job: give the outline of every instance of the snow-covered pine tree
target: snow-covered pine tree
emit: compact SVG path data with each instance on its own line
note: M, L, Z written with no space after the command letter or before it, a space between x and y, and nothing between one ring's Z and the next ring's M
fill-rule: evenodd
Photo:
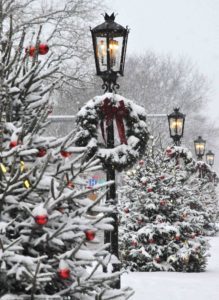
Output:
M177 164L176 168L181 171L176 173L182 177L182 182L185 182L185 186L187 185L191 192L187 192L187 201L184 197L184 202L188 201L187 202L187 206L192 209L196 210L198 216L199 214L199 219L202 223L202 234L208 236L216 235L216 228L215 224L218 207L218 201L217 197L216 188L218 184L218 177L216 173L212 169L212 168L203 161L197 161L192 158L192 154L187 148L183 147L172 147L167 149L167 154L170 164L175 165L175 161L177 160ZM192 197L189 195L192 194Z
M107 187L111 182L105 183L92 188L99 191L99 196L94 202L86 196L92 191L83 187L83 181L80 176L98 169L98 161L93 158L85 162L84 158L87 148L74 147L74 131L67 136L57 139L45 135L50 98L53 87L52 77L58 66L50 66L48 57L41 60L39 51L40 35L36 38L34 45L34 52L30 52L30 48L26 48L25 33L21 36L19 44L13 43L13 34L11 24L8 32L4 30L2 22L0 22L0 151L0 174L1 178L0 189L0 300L73 299L103 299L127 299L130 295L130 289L116 290L110 287L117 277L119 273L107 274L102 274L102 267L110 262L110 255L106 249L107 245L98 245L95 250L91 250L89 244L97 241L96 232L103 230L112 230L111 219L104 217L104 213L112 210L100 202L106 193ZM92 219L86 217L89 211L99 212L97 216ZM2 1L1 0L0 21L2 21Z
M203 231L203 222L205 213L201 201L197 196L190 183L190 176L181 161L173 157L173 149L167 149L167 154L152 143L143 159L136 168L127 172L125 178L126 185L124 187L125 191L121 199L121 221L120 242L122 261L133 271L157 271L161 270L170 271L179 271L196 272L204 270L206 263L206 252L208 248L208 244L201 235ZM199 211L190 207L190 200L194 200L199 207Z

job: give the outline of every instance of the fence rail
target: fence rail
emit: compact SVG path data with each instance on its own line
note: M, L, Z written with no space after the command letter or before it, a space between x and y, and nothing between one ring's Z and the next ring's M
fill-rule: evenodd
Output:
M52 115L54 116L49 116L48 119L52 122L70 122L75 120L76 116L74 115ZM147 114L147 118L166 118L167 116L167 114Z

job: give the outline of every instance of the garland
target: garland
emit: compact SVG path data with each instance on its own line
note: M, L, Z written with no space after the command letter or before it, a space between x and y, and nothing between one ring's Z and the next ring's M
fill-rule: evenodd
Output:
M145 150L149 136L145 122L146 118L145 110L139 106L121 96L111 93L107 93L102 96L98 96L92 99L84 106L80 110L77 115L76 121L78 128L78 132L76 138L76 146L87 146L87 159L91 158L94 154L101 160L105 168L112 167L119 171L121 171L133 165L145 151ZM107 147L107 139L109 128L113 122L114 129L114 141L118 144L111 148Z
M176 158L177 159L182 158L185 164L185 170L187 170L193 173L199 173L201 172L203 177L208 178L209 181L214 181L215 185L217 185L219 181L219 179L216 172L214 172L210 166L206 163L203 161L197 161L192 158L192 154L187 148L180 146L174 146L170 147L167 147L166 152L166 156L170 159Z

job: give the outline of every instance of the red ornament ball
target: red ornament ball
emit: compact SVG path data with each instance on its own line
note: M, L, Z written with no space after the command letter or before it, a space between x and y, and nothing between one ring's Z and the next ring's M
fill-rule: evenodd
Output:
M172 157L173 153L172 149L168 148L166 151L166 155L169 157Z
M159 263L161 262L161 260L159 256L158 255L155 259L156 262Z
M148 188L147 191L149 193L153 191L153 189L152 188Z
M175 237L175 240L178 241L180 240L180 235L177 234Z
M40 55L44 55L48 53L49 49L49 48L47 44L40 44L39 47L39 53Z
M137 241L133 240L131 242L131 246L136 247L138 245Z
M35 216L35 218L34 218L36 223L39 225L43 225L47 224L48 220L48 216L46 215L37 215L39 216Z
M90 241L94 240L95 236L95 232L92 230L88 230L86 231L85 232L86 240L89 241Z
M73 189L74 187L74 183L72 181L68 181L67 183L67 187Z
M159 177L160 180L164 180L165 179L165 175L164 177L163 175Z
M67 268L62 269L58 270L58 274L59 278L65 280L70 278L70 270Z
M155 242L154 239L150 239L147 241L151 244L153 244Z
M48 108L48 114L52 114L53 110L53 108L54 107L50 106Z
M44 55L48 53L49 49L49 48L47 44L40 44L39 47L38 52L40 55ZM27 53L30 57L34 57L34 56L36 52L36 47L34 46L30 46L25 49L26 55Z
M124 212L127 213L129 213L129 208L124 208Z
M38 151L37 157L43 157L47 154L47 150L44 148L39 148Z
M71 156L71 152L70 152L63 150L61 152L61 156L65 158L67 158Z
M191 237L193 240L196 236L196 234L194 233L193 234L192 232Z
M10 148L13 148L22 143L19 142L17 141L11 141L9 145Z
M29 46L31 47L27 47L25 50L26 54L27 54L31 57L33 57L35 54L36 49L35 46Z
M161 201L160 199L160 204L161 206L165 206L166 202L166 201L162 199Z
M140 166L144 165L144 160L140 160L139 163Z

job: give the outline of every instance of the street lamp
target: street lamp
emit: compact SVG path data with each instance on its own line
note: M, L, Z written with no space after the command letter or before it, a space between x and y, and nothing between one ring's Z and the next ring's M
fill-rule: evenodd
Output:
M199 160L202 160L203 155L204 157L205 150L206 140L203 140L201 136L199 136L198 139L194 140L194 144L195 150L196 155Z
M213 166L214 162L214 158L215 154L210 150L206 153L206 159L207 163L211 166Z
M120 87L116 82L119 75L123 76L124 72L124 68L128 35L129 29L122 26L113 21L116 19L114 13L110 15L106 14L104 15L105 22L89 30L91 30L93 45L96 67L96 71L97 75L101 77L103 81L103 90L111 92Z
M115 17L114 13L110 15L106 14L104 15L105 22L91 29L96 67L96 74L102 78L103 82L102 88L105 89L104 92L115 92L119 87L117 80L118 76L123 76L128 35L129 31L127 27L125 28L115 22ZM110 232L105 232L104 242L110 244L110 252L118 258L119 254L118 239L118 217L116 211L111 216L113 219L113 224L114 230ZM110 186L106 196L106 201L115 205L117 204L115 178L115 170L112 166L108 166L106 173L107 181L114 181L114 183ZM107 125L107 149L114 149L114 129L113 118ZM120 266L118 262L113 264L113 272L120 271ZM116 288L120 288L120 278L115 285ZM107 271L105 267L104 269L105 273Z
M168 121L169 127L170 136L173 140L175 144L176 145L180 146L180 140L183 136L184 130L185 116L183 113L179 112L179 108L175 108L173 113L170 114L166 117L168 117Z

